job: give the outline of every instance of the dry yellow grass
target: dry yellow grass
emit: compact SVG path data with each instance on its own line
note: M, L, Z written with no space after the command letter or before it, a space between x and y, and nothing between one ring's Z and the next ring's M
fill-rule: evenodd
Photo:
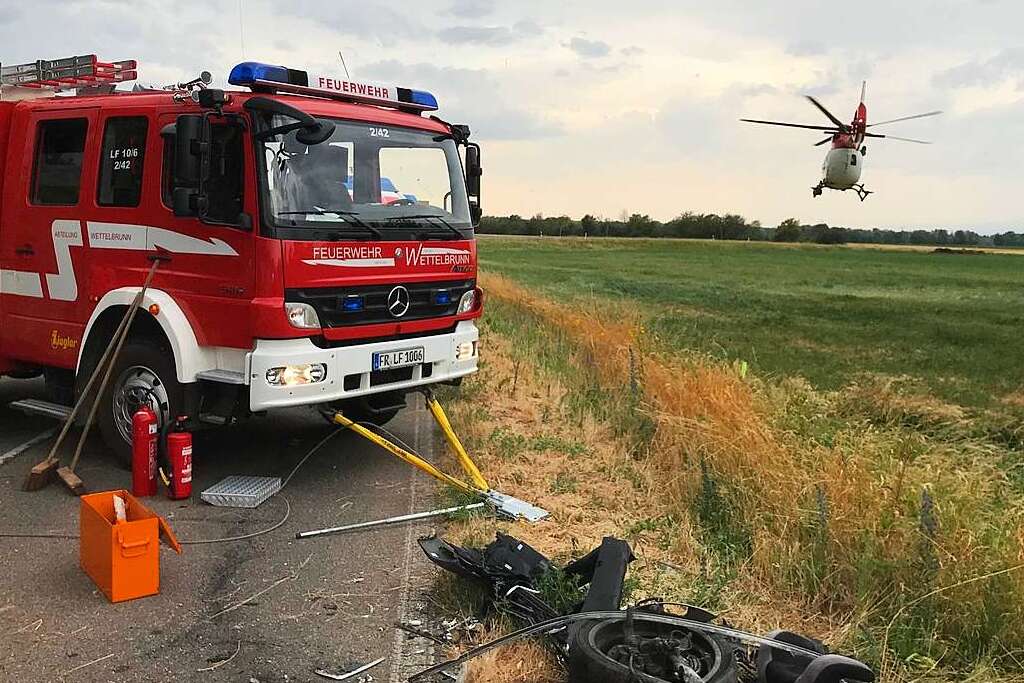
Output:
M501 525L549 556L563 555L575 548L590 550L604 535L621 534L624 524L642 514L660 514L668 510L654 502L656 486L650 471L628 460L609 426L586 417L581 423L568 420L561 404L566 391L556 378L541 377L531 365L517 365L514 351L507 340L492 335L486 339L486 368L476 380L475 395L483 396L487 414L480 415L476 400L455 403L450 408L463 438L474 445L473 455L494 488L533 502L550 511L555 522L532 525L523 522ZM459 524L453 531L455 540L481 540L493 535L494 523L481 517ZM543 435L555 447L530 447L529 439ZM584 452L574 455L558 450L558 444L578 446ZM515 439L514 449L505 445L501 439ZM640 553L657 553L656 549L641 547ZM668 560L668 554L659 554L656 559ZM567 484L557 487L560 475ZM624 468L630 468L629 476L624 476Z
M562 683L566 677L552 653L536 641L520 641L503 648L492 651L472 661L468 666L466 683ZM502 634L495 631L490 631L485 634L489 640Z

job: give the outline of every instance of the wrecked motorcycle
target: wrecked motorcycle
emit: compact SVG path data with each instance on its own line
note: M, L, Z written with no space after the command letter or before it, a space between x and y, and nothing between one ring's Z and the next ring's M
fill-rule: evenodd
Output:
M559 569L525 542L498 532L496 540L483 549L462 548L435 537L420 539L420 545L429 559L442 568L487 589L496 605L526 622L528 626L412 676L409 681L419 681L509 643L535 635L545 635L566 662L570 683L842 683L868 683L876 679L871 669L859 661L827 652L822 643L787 631L776 631L762 637L713 623L716 616L698 607L649 599L625 610L620 609L626 572L634 557L627 542L609 537L587 555ZM581 600L570 608L560 610L545 601L537 587L553 572L589 588ZM683 615L668 613L667 607L684 607Z

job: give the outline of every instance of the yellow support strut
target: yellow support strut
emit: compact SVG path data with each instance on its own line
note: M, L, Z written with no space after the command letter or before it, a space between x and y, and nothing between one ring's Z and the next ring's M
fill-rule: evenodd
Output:
M490 490L490 486L466 451L453 429L443 409L437 400L432 396L427 396L427 405L443 432L456 455L463 470L470 478L477 489L484 491Z
M419 456L404 449L381 436L344 416L340 411L333 416L336 423L349 429L431 476L464 491L477 494L485 493L486 489L481 491L466 483L438 469Z
M504 514L513 518L522 517L534 523L548 517L548 512L529 503L493 490L465 449L451 425L442 407L431 394L425 393L427 406L455 453L461 467L472 483L466 482L442 471L420 456L401 447L381 435L346 417L340 412L334 413L333 421L363 437L395 456L440 481L463 491L479 496Z

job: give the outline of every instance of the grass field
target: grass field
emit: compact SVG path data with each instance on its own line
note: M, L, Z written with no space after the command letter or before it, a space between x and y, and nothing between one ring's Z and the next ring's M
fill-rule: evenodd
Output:
M1010 254L957 255L920 251L673 240L582 240L481 238L480 257L483 270L504 274L544 295L579 306L621 307L641 315L660 345L680 351L698 351L723 360L744 360L763 375L803 376L819 389L837 389L866 372L907 379L908 387L966 407L989 408L1024 397L1024 353L1017 352L1024 329L1024 258Z
M574 547L588 548L609 533L630 540L639 559L630 572L635 597L656 595L724 610L733 624L759 632L784 627L814 635L875 665L882 681L1024 681L1024 360L1016 342L1024 308L1024 262L1019 255L957 255L926 252L679 241L481 238L481 283L488 293L481 372L449 397L453 418L496 487L552 510L554 521L540 527L512 524L512 532L561 560ZM522 678L497 661L481 667L471 681L562 680L556 666L537 651L514 654L533 678ZM485 543L496 523L477 519L456 525L451 533Z

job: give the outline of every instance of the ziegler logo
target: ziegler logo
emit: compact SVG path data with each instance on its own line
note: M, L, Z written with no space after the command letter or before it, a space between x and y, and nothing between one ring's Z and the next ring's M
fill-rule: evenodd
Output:
M57 330L51 330L51 348L55 350L63 350L61 351L73 350L77 348L79 343L77 339L69 336L61 336Z

